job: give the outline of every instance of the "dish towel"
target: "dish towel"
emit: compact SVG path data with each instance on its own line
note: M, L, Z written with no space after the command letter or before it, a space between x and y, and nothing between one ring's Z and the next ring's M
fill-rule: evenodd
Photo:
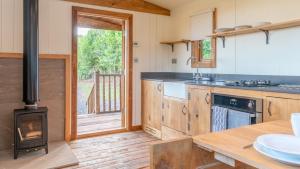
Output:
M217 106L213 106L212 109L212 132L216 132L226 130L227 128L227 123L228 109L226 108L221 107Z
M238 128L243 126L250 125L251 123L251 113L243 112L229 109L228 114L228 129L234 128Z

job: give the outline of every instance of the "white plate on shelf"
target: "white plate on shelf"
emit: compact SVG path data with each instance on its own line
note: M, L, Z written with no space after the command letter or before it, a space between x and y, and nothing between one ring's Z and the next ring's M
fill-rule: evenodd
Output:
M281 153L278 153L278 152L271 149L269 149L258 143L256 141L253 145L254 149L263 155L267 156L268 157L278 161L285 164L296 166L300 166L300 159L289 155L285 155Z
M273 24L271 22L258 22L256 23L252 26L257 27Z
M241 26L237 26L236 25L235 30L239 30L252 28L252 26L250 25L239 25Z
M268 135L263 135L258 137L256 140L256 142L265 147L272 150L288 155L294 156L300 158L300 137L296 137L292 135L280 134L266 134Z
M233 31L236 29L232 28L219 28L214 31L218 33L225 32Z

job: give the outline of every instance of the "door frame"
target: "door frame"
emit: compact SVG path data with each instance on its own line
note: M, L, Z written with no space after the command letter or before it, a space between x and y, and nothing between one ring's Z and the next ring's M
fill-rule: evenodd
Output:
M132 126L132 119L133 85L133 15L131 14L102 10L87 8L73 6L72 9L72 69L72 95L71 104L72 102L71 111L71 140L74 140L82 138L97 136L108 134L124 132L135 130ZM125 44L126 44L124 52L122 57L125 57L124 66L125 71L124 74L126 78L125 83L125 95L124 100L125 104L125 108L122 113L127 115L125 115L125 129L120 129L111 131L95 133L77 136L77 85L78 87L77 80L77 66L78 62L77 53L77 28L78 22L77 17L79 12L93 14L100 16L111 18L120 19L124 20L126 23L125 27L126 33Z

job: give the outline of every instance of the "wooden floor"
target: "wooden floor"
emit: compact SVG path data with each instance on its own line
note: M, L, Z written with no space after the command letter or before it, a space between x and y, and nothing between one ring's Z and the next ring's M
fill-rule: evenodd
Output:
M122 128L121 117L121 113L119 112L115 113L111 113L97 114L90 114L78 115L77 118L77 129L78 135L80 135L94 133L100 132L113 130L120 129Z
M76 156L80 162L78 166L70 167L67 169L138 169L148 167L150 163L149 148L149 144L152 142L157 141L157 139L150 135L142 131L135 132L130 132L92 138L83 139L74 141L70 143L71 148Z

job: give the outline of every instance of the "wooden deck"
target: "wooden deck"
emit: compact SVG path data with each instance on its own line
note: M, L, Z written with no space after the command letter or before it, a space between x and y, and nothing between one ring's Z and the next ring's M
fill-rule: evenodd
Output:
M142 168L149 167L150 162L149 145L152 142L157 141L157 139L150 135L142 131L138 131L136 132L132 132L103 136L92 138L77 140L70 144L72 150L77 157L80 162L78 166L69 167L68 169L138 169Z
M77 128L78 135L80 135L94 133L100 132L113 130L120 129L122 128L121 115L120 111L116 113L112 113L96 114L92 114L78 115L77 119L77 123L78 127Z

